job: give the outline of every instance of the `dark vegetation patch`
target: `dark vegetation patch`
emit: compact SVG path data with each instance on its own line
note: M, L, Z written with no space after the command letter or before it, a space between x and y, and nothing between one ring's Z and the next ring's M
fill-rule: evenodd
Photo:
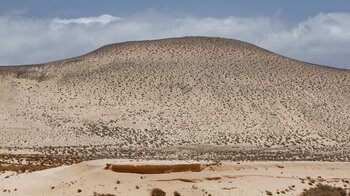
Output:
M127 159L152 159L159 160L188 159L194 160L198 159L203 160L221 160L244 161L331 161L329 162L350 160L350 151L346 150L342 152L329 150L329 151L318 149L314 151L310 151L300 148L295 148L288 151L280 149L247 149L223 146L224 147L210 146L206 148L202 146L190 146L186 147L178 146L159 146L165 144L160 144L157 148L153 147L141 146L142 147L120 144L112 144L108 145L99 145L77 146L51 147L34 148L35 152L39 152L44 156L61 156L82 157L88 159L120 158Z
M179 192L175 191L174 194L174 196L181 196L181 194Z
M52 157L40 156L20 155L0 155L0 172L9 171L17 172L18 173L30 172L51 168L58 167L64 165L69 165L78 163L89 159L85 159L73 157Z
M117 196L114 194L106 194L94 192L93 195L94 196Z
M155 188L151 190L151 196L165 196L166 194L167 193L162 190L158 188Z
M304 192L301 193L300 196L346 196L346 190L340 187L334 187L329 185L321 184L317 184L316 187L313 187L309 189L304 189Z

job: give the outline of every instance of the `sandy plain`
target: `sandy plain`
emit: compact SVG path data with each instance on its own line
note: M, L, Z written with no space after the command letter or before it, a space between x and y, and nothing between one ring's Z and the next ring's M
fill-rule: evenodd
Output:
M350 163L338 162L235 162L226 161L219 162L206 168L200 172L178 172L159 174L143 174L115 172L111 170L105 170L106 163L119 164L171 164L189 162L187 161L166 161L126 160L107 159L103 160L95 160L83 162L77 164L49 169L30 173L16 174L5 173L0 175L0 195L88 195L109 194L113 195L138 196L150 195L152 188L159 188L166 192L166 195L174 195L175 190L182 195L201 196L221 196L238 195L242 196L261 195L268 195L270 191L272 195L298 195L306 188L314 187L318 183L328 184L334 186L343 187L348 190L350 177ZM189 161L192 163L199 163L204 164L209 162L199 161Z

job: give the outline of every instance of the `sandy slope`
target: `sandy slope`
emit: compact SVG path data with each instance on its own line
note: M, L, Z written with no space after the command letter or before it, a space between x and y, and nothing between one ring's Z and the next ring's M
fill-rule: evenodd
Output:
M283 57L247 43L229 39L198 37L187 37L150 41L121 43L106 46L86 55L75 58L39 65L12 67L0 67L0 152L13 154L18 151L48 155L66 155L102 158L181 158L192 159L196 158L270 160L349 160L350 150L350 71L330 68L306 63Z
M220 165L207 168L200 172L183 172L163 174L141 174L119 173L104 169L106 163L120 163L124 160L96 160L79 163L75 165L59 167L27 174L21 174L12 176L8 178L4 178L4 174L0 176L0 183L1 195L93 195L94 192L108 194L141 196L148 195L151 189L157 187L165 191L169 195L173 195L173 191L178 191L182 195L189 195L193 196L200 195L238 195L242 196L261 195L266 195L266 191L271 191L275 196L279 190L280 195L296 195L304 189L313 186L319 182L344 187L349 185L345 180L350 180L350 163L310 162L239 162L223 162ZM182 179L192 179L195 182L184 182L176 179ZM312 186L308 184L312 179L316 181ZM2 191L5 189L11 191L11 193ZM161 163L161 161L153 161L153 163ZM141 163L149 163L146 160ZM303 184L301 179L305 179ZM82 192L78 193L79 188ZM306 179L310 176L310 180ZM285 190L285 194L281 193Z

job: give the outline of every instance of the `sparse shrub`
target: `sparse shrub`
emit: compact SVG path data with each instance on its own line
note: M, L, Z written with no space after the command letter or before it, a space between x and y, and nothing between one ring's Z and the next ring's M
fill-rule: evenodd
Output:
M94 196L117 196L114 194L102 194L94 192L93 195Z
M272 196L273 195L271 191L265 190L267 191L265 191L267 195Z
M153 190L152 188L151 195L152 196L165 196L166 194L164 191L158 188L154 188Z
M174 196L181 196L181 194L179 192L175 191L174 194Z
M24 165L23 165L19 167L19 169L23 174L26 170L26 169Z
M316 187L311 188L306 190L299 195L302 196L346 196L346 192L343 188L339 187L333 187L329 185L319 184L317 184Z

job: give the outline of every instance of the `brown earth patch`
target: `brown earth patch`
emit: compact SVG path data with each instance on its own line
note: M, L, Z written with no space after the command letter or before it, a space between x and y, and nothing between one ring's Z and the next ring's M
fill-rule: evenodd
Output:
M209 180L219 180L223 178L219 177L207 177L204 179Z
M198 163L192 164L186 164L158 165L138 165L118 164L111 164L107 163L105 169L108 169L117 172L129 173L150 174L159 174L164 173L179 172L190 171L195 172L199 172L203 170L203 169L207 167L207 165L199 164Z
M181 178L177 178L175 179L171 179L157 180L158 181L174 181L189 182L194 183L198 182L202 182L202 180L198 179L191 179Z

